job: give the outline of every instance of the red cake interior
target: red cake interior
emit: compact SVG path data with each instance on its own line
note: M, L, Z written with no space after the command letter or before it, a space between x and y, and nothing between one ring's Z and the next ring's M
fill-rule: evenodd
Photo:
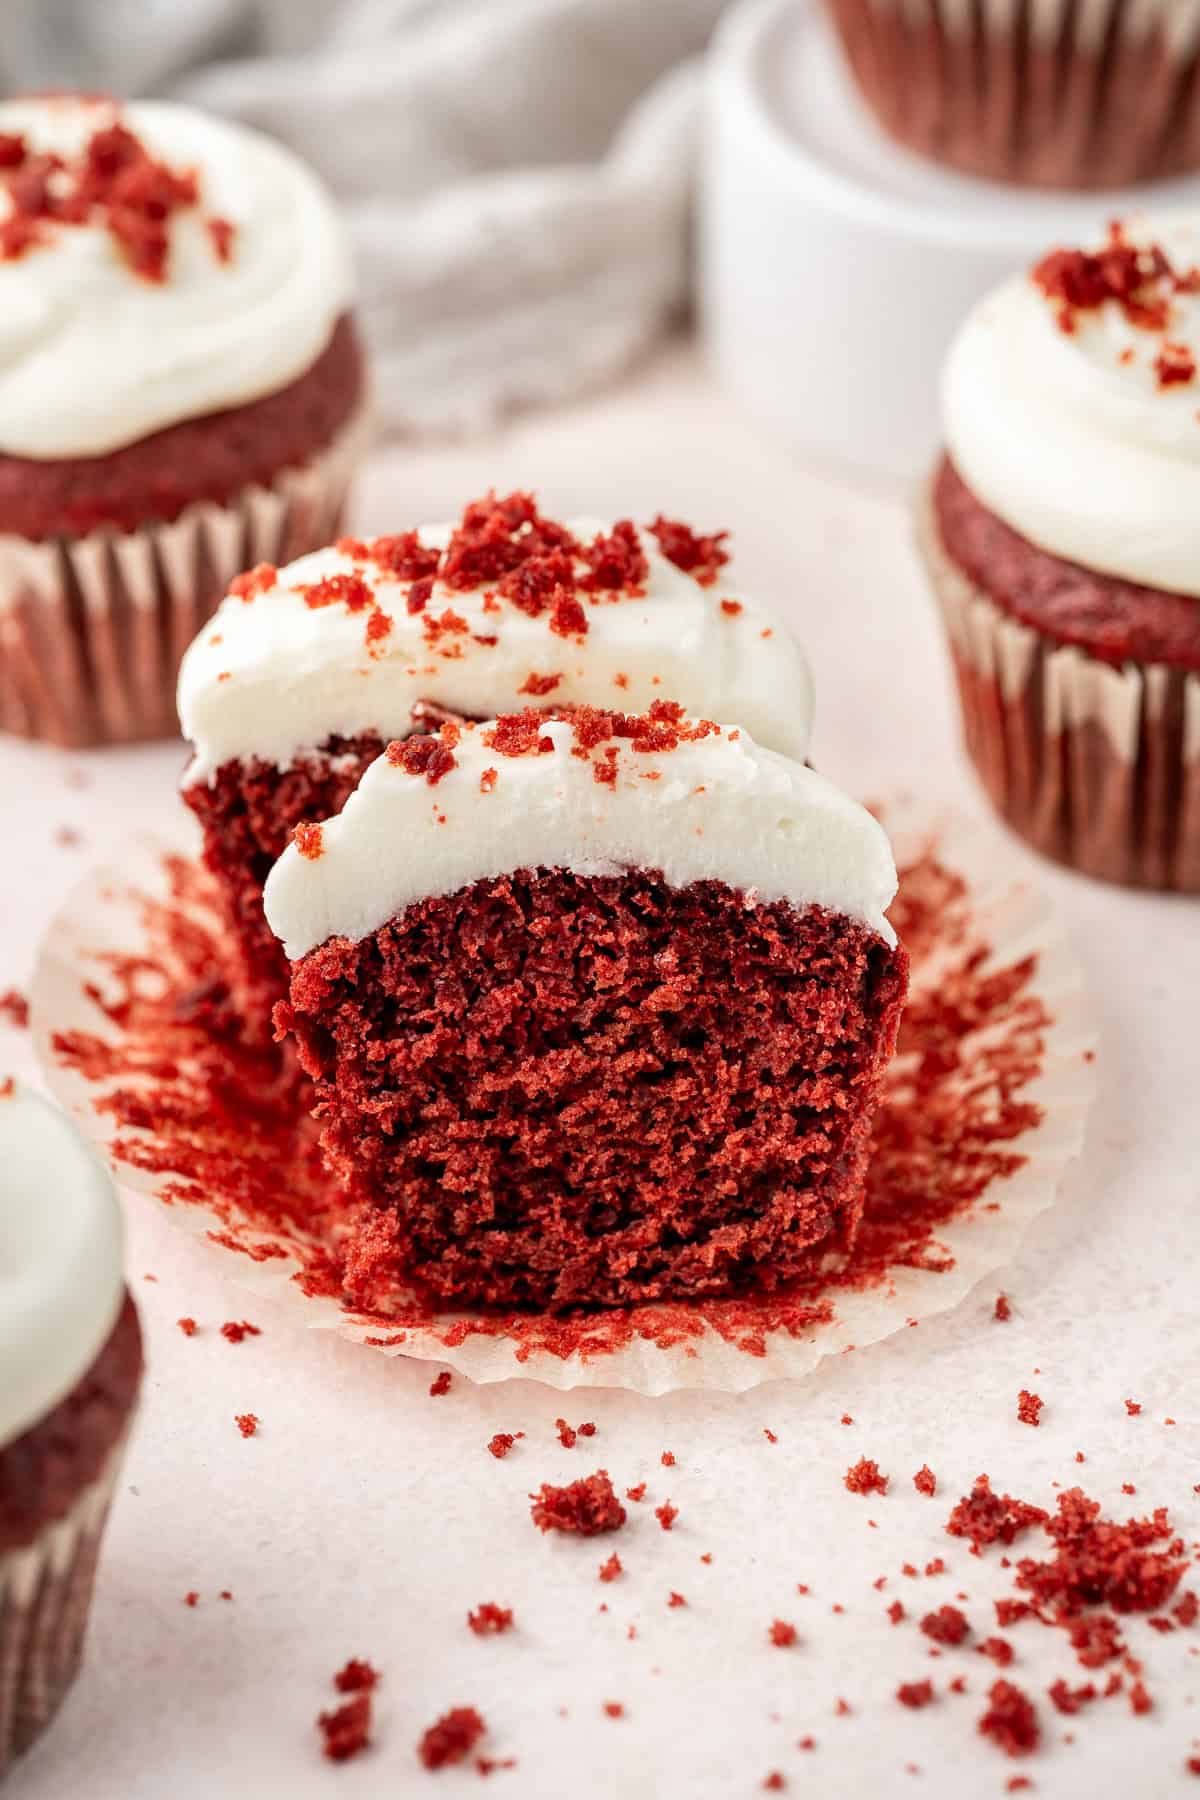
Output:
M411 1272L442 1300L558 1307L737 1291L782 1282L851 1238L859 1215L870 1116L894 1041L906 983L907 957L861 924L823 909L757 904L717 880L673 890L655 870L602 878L546 869L518 873L418 903L359 943L333 938L297 962L276 1019L312 1078L327 1160L359 1196L347 1285L362 1305Z

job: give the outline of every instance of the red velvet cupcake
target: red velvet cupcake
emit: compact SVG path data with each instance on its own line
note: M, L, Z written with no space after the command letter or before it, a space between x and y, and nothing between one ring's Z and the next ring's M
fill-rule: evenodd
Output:
M0 1193L0 1776L52 1720L80 1665L102 1532L141 1384L142 1352L137 1315L122 1278L122 1220L111 1179L62 1114L48 1103L8 1081L0 1084L0 1155L6 1174Z
M947 452L936 472L921 528L926 558L949 632L968 750L1001 816L1038 849L1090 875L1139 886L1200 893L1200 221L1182 216L1151 226L1115 226L1096 250L1059 249L980 304L962 328L948 359L943 395Z
M0 729L74 746L171 735L175 678L182 653L239 569L261 559L292 557L325 541L336 528L365 429L363 360L350 314L351 282L347 250L330 202L311 174L281 147L245 129L173 105L52 97L0 104Z
M1200 11L1191 0L1035 0L983 6L966 0L826 0L856 82L880 123L899 142L948 166L985 178L1062 189L1098 189L1160 179L1200 168Z
M264 903L291 963L290 999L276 1009L277 1026L297 1043L328 1165L358 1204L348 1260L350 1299L373 1306L414 1280L442 1303L567 1308L775 1288L847 1249L860 1219L870 1123L905 995L907 960L884 914L896 888L895 866L879 823L811 770L664 700L639 717L579 708L562 717L533 711L394 743L370 768L338 818L304 829L270 874Z

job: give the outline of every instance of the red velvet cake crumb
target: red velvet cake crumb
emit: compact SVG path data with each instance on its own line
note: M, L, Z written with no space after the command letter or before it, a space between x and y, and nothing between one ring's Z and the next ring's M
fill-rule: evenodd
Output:
M461 1762L468 1757L486 1730L484 1721L476 1709L469 1707L458 1707L450 1710L423 1734L418 1746L418 1754L425 1767L431 1770Z
M0 995L0 1018L4 1019L16 1029L28 1029L30 1010L28 1000L21 993L14 989L10 989Z
M235 1416L235 1421L242 1436L248 1439L256 1434L259 1423L258 1417L252 1413L243 1413Z
M1024 1558L1018 1565L1017 1585L1031 1594L1038 1608L1054 1607L1059 1616L1071 1616L1087 1605L1106 1605L1118 1613L1160 1611L1175 1590L1188 1564L1182 1541L1174 1537L1164 1508L1157 1509L1150 1519L1130 1519L1123 1525L1100 1518L1100 1506L1074 1487L1058 1496L1058 1516L1048 1522L1045 1529L1056 1545L1056 1556L1046 1563Z
M231 597L237 597L248 603L275 586L278 579L278 570L275 565L261 561L248 571L238 574L230 581L227 591Z
M334 1686L340 1692L348 1693L365 1692L372 1690L382 1678L369 1662L361 1659L351 1658L334 1677Z
M578 1433L562 1417L555 1420L555 1428L561 1445L565 1448L571 1448L575 1445Z
M797 1641L797 1631L793 1623L779 1619L772 1622L768 1633L771 1644L776 1647L792 1647Z
M980 1733L991 1738L998 1747L1010 1756L1027 1754L1036 1749L1040 1739L1040 1731L1035 1706L1025 1693L1011 1682L1000 1678L989 1689L989 1707L980 1719L978 1727Z
M1037 1395L1023 1388L1018 1395L1017 1416L1019 1421L1035 1427L1040 1424L1040 1416L1045 1402Z
M442 1371L434 1380L430 1386L429 1391L431 1397L441 1397L451 1390L452 1379L450 1371Z
M615 1530L625 1523L627 1513L616 1497L607 1471L599 1470L594 1474L561 1487L543 1482L538 1494L532 1496L531 1517L542 1531L554 1530L588 1536Z
M1138 1416L1142 1411L1141 1403L1127 1398L1124 1403L1126 1411L1130 1416Z
M1002 1322L1010 1321L1012 1314L1011 1304L1006 1294L1002 1293L996 1297L993 1313L995 1320Z
M957 1502L946 1524L949 1535L969 1538L974 1552L994 1542L1011 1545L1017 1536L1034 1525L1045 1522L1048 1516L1043 1509L1006 1495L998 1496L992 1491L988 1477L980 1475L970 1494Z
M495 1433L487 1445L490 1452L497 1460L505 1458L518 1439L524 1436L524 1432L514 1433L502 1433Z
M970 1632L970 1627L966 1618L959 1609L951 1605L944 1605L935 1611L929 1613L920 1621L920 1628L923 1633L937 1643L957 1647Z
M668 1600L668 1604L670 1608L675 1608L686 1607L687 1603L686 1598L681 1594L671 1590Z
M913 1477L914 1486L918 1492L927 1497L932 1497L936 1491L936 1478L933 1472L926 1464Z
M326 1757L335 1761L346 1761L369 1747L372 1712L371 1694L367 1691L355 1694L352 1698L332 1711L320 1713L317 1723L324 1737L323 1750Z
M623 1566L618 1555L614 1551L599 1568L599 1578L602 1582L609 1583L618 1578L623 1572Z
M190 1337L194 1336L198 1330L198 1326L196 1320L188 1315L177 1320L177 1325L179 1329L185 1336Z
M625 1709L623 1703L610 1701L604 1703L603 1708L604 1713L610 1718L614 1719L618 1719L624 1716Z
M988 1656L998 1666L1007 1666L1012 1662L1014 1654L1012 1647L1006 1639L996 1636L990 1636L977 1646L978 1653Z
M244 1320L239 1322L229 1321L223 1323L220 1329L222 1337L232 1344L241 1343L248 1336L256 1337L261 1335L261 1329L249 1322Z
M892 1624L897 1625L906 1617L905 1608L899 1600L894 1600L888 1605L887 1614Z
M1057 1678L1047 1689L1048 1696L1058 1711L1066 1716L1073 1716L1098 1697L1098 1691L1094 1683L1089 1682L1073 1689L1063 1678Z
M319 860L323 854L323 829L321 823L300 823L294 828L293 841L300 854L308 860Z
M884 1495L888 1492L889 1477L881 1473L877 1462L864 1456L847 1471L844 1480L844 1485L850 1492L865 1496L874 1493Z
M676 1460L674 1453L668 1450L664 1450L661 1455L660 1460L662 1467L670 1467L675 1466Z
M671 1531L675 1521L679 1515L679 1511L669 1499L655 1509L655 1515L658 1520L663 1531Z
M635 1503L641 1502L645 1497L647 1489L647 1483L643 1482L625 1490L625 1498Z
M782 1772L776 1770L770 1772L764 1779L762 1786L765 1791L783 1791L787 1784Z
M928 1679L914 1682L901 1684L897 1690L896 1697L901 1704L912 1709L920 1709L930 1704L935 1699L932 1684Z
M1078 312L1096 310L1111 301L1117 304L1131 325L1160 332L1169 325L1172 300L1180 293L1196 293L1200 275L1196 270L1176 271L1165 251L1158 245L1138 246L1129 242L1120 220L1110 223L1108 243L1097 253L1065 248L1048 253L1033 269L1032 278L1048 299L1056 303L1059 324L1068 334L1076 329Z
M467 1614L468 1624L472 1632L478 1636L499 1635L512 1628L514 1615L512 1609L503 1607L488 1601L479 1605Z
M385 752L388 762L411 775L422 775L430 786L434 786L457 765L452 746L458 742L458 727L447 723L442 728L438 737L410 737L389 743Z

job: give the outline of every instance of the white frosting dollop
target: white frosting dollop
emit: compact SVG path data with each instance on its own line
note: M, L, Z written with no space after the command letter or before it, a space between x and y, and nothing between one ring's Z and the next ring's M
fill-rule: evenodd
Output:
M576 741L572 724L558 720L543 727L555 750L507 757L488 745L489 725L466 729L454 749L455 766L434 785L381 757L369 768L341 814L321 827L320 854L306 855L293 843L275 865L265 885L266 919L294 961L334 935L360 940L417 901L525 868L561 868L587 875L615 874L629 868L658 868L672 888L711 878L745 893L751 903L785 900L798 908L817 904L867 925L890 945L897 940L884 912L898 885L888 838L874 817L809 768L754 743L744 730L728 728L661 752L643 752L618 739L615 783L597 782L594 761L571 754Z
M801 760L807 755L813 706L811 673L797 643L773 614L739 597L720 581L707 588L662 556L650 532L638 532L650 568L641 595L584 602L589 629L582 639L556 635L544 614L534 617L504 600L489 599L495 583L465 593L437 583L423 613L407 612L408 586L332 547L305 557L282 569L272 587L248 601L228 597L183 658L178 698L182 730L195 749L185 782L208 780L224 762L255 757L281 766L330 737L373 730L390 739L412 732L412 705L421 698L477 719L534 706L586 704L638 713L660 698L675 699L696 715L741 721L762 741ZM392 621L390 631L368 646L365 614L338 604L310 608L299 589L356 571L371 584L378 609ZM424 622L450 610L470 628L431 642ZM421 527L421 543L444 547L450 526ZM592 521L572 521L569 528L583 541L605 528ZM528 686L531 674L561 679L541 696Z
M952 460L972 493L1009 525L1046 551L1103 573L1171 591L1200 595L1200 376L1163 386L1154 365L1166 346L1176 346L1200 368L1200 293L1174 294L1165 332L1134 325L1115 301L1075 313L1070 333L1059 326L1060 303L1048 298L1029 276L1019 276L985 299L969 315L952 346L942 382L945 439ZM1131 243L1162 246L1178 273L1200 266L1200 217L1191 214L1125 226Z
M51 97L0 104L0 133L24 135L30 150L75 158L95 131L120 118L152 154L178 172L196 171L200 200L170 218L168 278L160 283L138 277L102 222L47 226L48 241L0 263L0 452L43 459L101 455L172 424L260 398L289 384L315 363L352 294L348 245L331 200L314 175L287 150L256 132L179 105L145 101L123 106ZM230 260L220 261L206 221L216 216L234 226ZM0 179L0 219L10 206Z
M123 1221L113 1182L98 1158L61 1111L25 1087L5 1085L0 1096L0 1448L12 1441L54 1408L91 1366L115 1325L123 1299Z

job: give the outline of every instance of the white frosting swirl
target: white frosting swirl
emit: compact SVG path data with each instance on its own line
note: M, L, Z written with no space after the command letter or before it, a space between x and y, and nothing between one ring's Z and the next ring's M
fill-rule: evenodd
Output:
M741 721L763 741L801 760L807 755L813 704L811 675L800 648L779 620L720 582L705 588L665 558L648 532L638 533L649 567L643 594L585 604L589 630L583 640L556 635L546 621L488 596L493 583L465 593L437 583L423 613L407 612L408 586L332 547L300 559L279 572L274 585L248 602L228 597L185 655L179 683L179 718L196 752L184 781L208 780L225 761L255 757L281 766L330 737L375 730L388 739L412 731L411 706L421 698L469 716L488 717L534 705L588 704L637 713L659 698L675 699L696 715ZM309 608L299 588L356 571L372 586L377 607L391 620L390 632L368 648L364 614L339 604ZM470 630L431 644L424 621L448 610L465 620ZM421 542L444 547L450 526L421 527ZM541 697L528 687L530 674L561 679ZM606 527L576 520L569 527L582 540Z
M942 382L945 437L951 458L972 493L1004 521L1041 548L1100 572L1171 591L1200 595L1200 372L1190 381L1162 386L1154 365L1166 345L1183 347L1200 369L1200 294L1174 294L1165 333L1136 326L1115 301L1075 313L1073 332L1059 327L1059 303L1048 298L1029 276L1020 276L983 300L969 316L952 346ZM1178 273L1200 265L1200 217L1189 215L1125 227L1132 243L1161 245Z
M658 868L672 888L714 878L746 894L750 903L786 900L799 909L816 903L868 925L891 946L897 939L884 913L896 890L896 871L886 835L874 817L809 768L756 745L744 731L727 729L658 753L643 752L618 739L615 783L597 782L593 761L575 756L573 725L560 719L544 726L555 752L511 757L487 746L488 725L466 729L454 749L455 766L435 784L380 757L367 771L339 817L323 824L320 855L306 856L293 843L272 869L263 894L267 921L294 961L335 934L359 941L418 900L526 868L565 868L584 875L615 874L627 868ZM480 780L490 768L496 771L494 786Z
M0 1381L0 1448L11 1442L55 1407L90 1367L116 1324L124 1293L122 1216L112 1179L64 1113L25 1087L0 1089Z
M199 203L171 216L167 280L148 282L132 271L103 222L48 226L48 241L0 264L0 452L43 459L101 455L174 423L261 398L298 378L318 358L353 291L348 249L333 203L313 174L288 151L258 133L182 106L148 101L115 106L71 99L33 99L0 104L0 132L24 135L31 150L76 157L95 130L119 117L157 159L199 176ZM220 261L206 221L224 218L235 227L230 261ZM0 181L0 214L9 205Z

